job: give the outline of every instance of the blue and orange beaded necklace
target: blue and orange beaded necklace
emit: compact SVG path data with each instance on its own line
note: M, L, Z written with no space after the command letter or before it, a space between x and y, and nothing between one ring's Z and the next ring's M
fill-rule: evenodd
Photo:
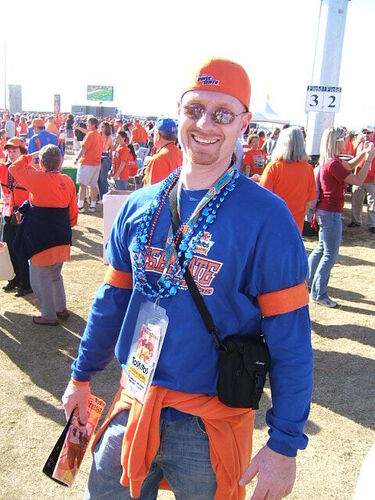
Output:
M157 284L157 288L153 287L147 278L145 266L146 259L151 247L151 243L154 231L163 206L173 186L178 182L177 209L180 215L180 199L181 187L180 176L181 168L175 171L163 181L160 189L145 211L136 231L135 243L133 245L133 271L135 278L135 288L148 298L158 299L170 297L175 295L184 276L185 271L193 256L195 247L207 229L216 219L218 210L230 192L234 189L239 173L232 163L226 171L205 195L185 223L181 225L176 235L173 234L172 227L170 227L166 244L164 260L164 269L162 275ZM182 265L180 265L180 258L183 257ZM180 242L177 249L177 242Z

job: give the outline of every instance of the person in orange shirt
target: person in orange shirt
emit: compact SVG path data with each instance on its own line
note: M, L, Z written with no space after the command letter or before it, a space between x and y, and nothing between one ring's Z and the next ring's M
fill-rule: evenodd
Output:
M18 253L22 253L30 259L30 278L33 291L40 301L41 311L41 316L33 316L34 324L54 326L58 325L57 318L65 319L69 317L69 313L66 308L66 299L63 279L61 273L63 263L70 259L70 247L72 240L72 233L71 229L77 222L78 212L75 185L69 176L61 173L62 158L59 148L53 145L48 145L32 155L23 155L8 168L12 176L30 191L29 197L30 203L21 209L24 215L21 227L22 234L15 243L15 248ZM41 170L36 170L32 165L33 157L39 153Z
M27 121L25 116L21 116L19 126L19 137L24 140L26 140L28 132L28 128Z
M261 175L264 169L265 164L266 160L266 154L260 149L259 142L259 137L257 134L253 134L248 137L248 141L249 149L245 150L243 160L244 173L250 177L254 175Z
M117 134L116 141L117 147L113 154L113 165L112 169L109 174L110 178L111 176L115 182L116 189L121 190L126 190L129 176L129 168L128 164L130 155L129 149L127 145L128 140L126 132L120 130Z
M316 186L313 168L308 162L308 157L305 151L304 140L301 130L297 127L290 127L281 131L275 148L272 154L271 161L266 167L260 179L260 185L268 189L282 198L286 203L298 227L300 233L302 233L305 215L311 202L316 199Z
M167 177L178 167L182 165L182 153L176 144L177 138L177 126L173 119L167 118L162 118L156 121L154 136L154 144L157 148L157 152L150 160L147 165L144 180L144 186L147 186L158 183Z
M78 208L80 213L85 213L84 201L85 202L87 188L90 187L90 201L89 212L95 212L98 195L98 190L97 185L100 172L101 160L101 156L103 149L103 142L102 137L97 130L99 122L94 116L90 116L87 120L86 128L87 132L83 140L80 151L74 163L79 163L77 171L77 181L79 185L78 202Z
M139 120L136 119L133 127L131 130L131 134L130 141L132 144L137 143L141 146L143 146L143 147L147 146L148 134L144 127L140 124Z
M16 276L3 287L4 292L11 292L16 291L16 297L22 297L32 292L29 275L29 267L28 260L20 258L13 249L13 243L18 234L20 227L16 217L16 213L19 208L28 198L29 193L24 186L11 175L9 168L21 155L27 153L27 149L25 143L17 137L13 137L4 145L8 160L4 163L0 163L0 177L3 207L2 210L2 228L1 241L6 242L8 247L15 275Z
M4 147L7 141L6 140L6 131L5 129L1 129L0 132L0 160L5 160L5 158Z
M127 144L129 149L130 154L128 159L128 163L129 177L132 177L136 175L138 171L138 167L137 155L134 148L132 144Z
M54 116L49 116L45 124L45 128L47 131L52 133L58 136L59 134L59 130L56 125L54 120Z
M262 149L262 147L266 139L265 137L265 133L264 130L260 130L258 133L259 141L259 149Z
M356 156L356 147L355 149L354 144L355 134L352 132L348 132L347 135L345 143L345 147L343 153L347 155Z

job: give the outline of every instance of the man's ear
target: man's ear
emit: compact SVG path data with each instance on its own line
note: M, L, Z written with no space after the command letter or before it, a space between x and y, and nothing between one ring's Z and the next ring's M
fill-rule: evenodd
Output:
M250 124L252 116L253 115L249 112L245 114L244 114L242 118L241 134L243 134L247 128Z
M177 111L178 117L180 116L181 112L181 101L178 101L177 104L177 109L178 107Z

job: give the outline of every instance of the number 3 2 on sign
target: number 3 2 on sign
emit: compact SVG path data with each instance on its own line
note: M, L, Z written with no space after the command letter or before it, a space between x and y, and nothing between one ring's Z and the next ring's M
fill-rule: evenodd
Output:
M333 112L337 113L340 107L341 93L342 90L341 87L327 86L307 86L306 102L305 111L308 112Z

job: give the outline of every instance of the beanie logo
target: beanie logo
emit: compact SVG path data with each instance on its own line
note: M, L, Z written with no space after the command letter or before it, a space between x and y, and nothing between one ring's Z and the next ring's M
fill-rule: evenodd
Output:
M213 78L212 75L200 75L197 80L197 82L201 82L204 85L219 85L220 81Z

